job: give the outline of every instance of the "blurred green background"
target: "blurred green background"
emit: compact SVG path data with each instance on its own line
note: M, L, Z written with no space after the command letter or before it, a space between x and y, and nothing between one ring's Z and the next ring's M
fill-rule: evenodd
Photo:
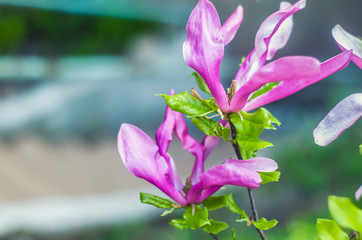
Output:
M183 61L181 48L186 36L185 27L188 17L197 1L165 0L0 0L0 239L42 239L102 239L106 240L131 239L212 239L202 231L177 230L168 224L170 217L159 217L161 211L140 204L137 192L155 192L155 188L128 173L121 163L116 146L116 136L121 123L128 122L140 127L152 136L162 121L165 104L162 98L153 95L168 92L173 87L177 93L196 85L188 76L193 72ZM266 131L262 138L273 143L274 147L260 151L260 155L270 157L277 161L282 174L280 182L264 185L255 191L259 214L269 219L275 218L280 222L276 228L267 232L268 239L312 239L316 237L315 223L317 217L328 218L327 196L332 194L353 198L354 192L362 182L362 159L358 152L358 147L362 140L361 120L346 131L334 142L323 148L313 144L312 130L332 107L349 94L362 91L362 71L351 63L346 69L292 96L266 106L282 123L277 131ZM352 34L362 36L361 0L308 1L305 9L294 15L294 30L287 46L278 52L276 58L289 55L310 55L324 61L340 52L330 33L334 25L339 24ZM279 0L213 0L223 22L239 3L244 7L244 19L236 38L227 48L221 71L225 87L234 76L241 58L252 50L255 33L264 19L279 8ZM190 171L192 159L177 142L171 146L171 152L183 177ZM232 147L222 142L210 157L207 166L222 162L233 154ZM250 214L246 189L227 187L223 192L233 192L240 206ZM238 239L258 239L254 230L235 222ZM191 134L201 140L202 134L190 124ZM225 216L218 210L215 218L226 218L232 221L238 216ZM230 229L219 235L223 239L231 239Z

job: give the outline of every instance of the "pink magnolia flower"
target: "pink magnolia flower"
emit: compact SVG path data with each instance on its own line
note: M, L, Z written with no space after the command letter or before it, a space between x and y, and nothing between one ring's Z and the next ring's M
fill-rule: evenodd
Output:
M186 124L181 113L173 111L167 106L164 121L157 131L155 137L156 143L140 129L130 124L122 124L118 136L118 149L123 162L126 167L132 174L149 182L157 187L179 204L184 206L193 203L198 203L209 197L224 185L230 185L243 186L253 188L257 188L260 184L262 180L260 176L257 172L270 172L277 169L277 164L271 159L260 157L242 161L233 159L228 159L224 164L212 167L212 168L204 172L204 162L217 143L216 138L211 136L206 136L201 144L189 135ZM185 187L182 183L176 169L175 164L172 158L167 152L170 143L172 139L173 133L181 140L183 147L195 157L195 161L190 178Z
M333 141L343 132L357 121L362 115L362 93L355 93L345 98L336 105L324 118L313 131L313 135L315 143L321 146L325 146ZM360 68L362 69L362 41L345 31L340 25L336 25L332 30L332 35L340 48L345 52L349 50L353 51L351 60ZM355 197L358 201L362 196L362 186L355 192Z
M245 59L235 77L236 87L236 92L230 101L220 80L219 72L224 53L224 48L233 38L243 19L243 10L240 5L221 27L221 25L217 11L209 0L200 0L191 14L186 28L188 36L183 46L183 55L186 63L203 77L217 105L224 111L233 112L241 110L248 111L288 96L316 82L345 67L351 59L351 52L344 52L322 63L313 57L305 56L290 56L281 58L267 64L266 61L271 60L277 51L287 43L293 27L292 15L305 7L306 0L300 0L293 5L286 2L282 2L279 10L268 17L261 25L256 35L255 42L255 47ZM267 83L282 82L268 92L249 101L251 94Z
M336 25L332 30L332 34L339 47L340 47L342 51L345 51L352 50L353 52L351 59L358 67L362 69L362 42L361 40L345 31L340 25Z
M315 143L321 146L326 146L337 138L344 130L348 128L362 116L362 93L355 93L345 98L336 105L324 118L313 131L313 135Z

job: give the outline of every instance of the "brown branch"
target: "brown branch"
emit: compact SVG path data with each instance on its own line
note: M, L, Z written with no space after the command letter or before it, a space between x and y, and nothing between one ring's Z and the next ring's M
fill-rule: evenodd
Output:
M253 218L252 220L254 221L258 221L259 220L254 197L253 194L253 192L251 188L247 188L252 212ZM237 136L237 132L235 127L231 121L229 121L231 132L231 136L234 141L236 137ZM239 160L242 160L241 152L237 143L232 143L234 149L237 156ZM257 228L255 228L262 240L267 240L264 231Z

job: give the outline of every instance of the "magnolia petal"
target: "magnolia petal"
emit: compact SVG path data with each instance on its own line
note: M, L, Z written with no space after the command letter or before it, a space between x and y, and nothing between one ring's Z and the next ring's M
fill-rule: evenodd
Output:
M198 180L198 176L204 172L204 159L205 161L204 153L206 149L203 145L199 143L189 134L186 123L181 113L171 110L167 105L166 109L164 121L157 131L156 134L156 141L160 149L160 154L165 158L168 165L171 170L169 176L171 181L176 187L181 192L184 186L179 177L173 161L167 152L170 143L173 137L173 132L175 132L177 137L182 143L184 149L189 151L195 158L195 162L191 176L191 182L194 183ZM170 94L173 95L175 91L171 90Z
M220 108L225 109L228 107L228 102L226 93L220 81L219 71L220 65L224 55L224 43L222 37L222 32L219 17L215 8L209 0L200 0L191 14L187 24L186 29L188 35L183 45L183 54L186 64L198 72L205 81L210 90L211 93L214 98L216 103Z
M308 78L318 74L320 70L320 62L316 59L311 57L301 56L291 56L287 57L283 57L264 66L257 71L244 86L237 91L231 101L229 111L238 111L243 109L247 102L249 95L263 86L264 84L272 82L285 81Z
M186 200L183 196L169 181L167 176L168 172L168 167L163 157L159 155L159 149L150 137L137 127L129 124L122 124L118 136L118 150L122 160L127 169L134 175L144 179L157 187L177 202L183 205L186 204Z
M344 130L348 128L356 121L362 116L362 93L357 93L349 96L344 99L335 106L325 117L318 125L314 130L313 133L315 143L321 146L325 146L336 139Z
M206 159L211 153L214 148L218 145L220 139L221 138L210 135L208 135L204 137L201 144L206 148L204 158Z
M293 94L310 85L317 82L338 71L346 67L350 60L351 56L351 52L349 51L347 52L343 52L336 56L320 64L320 72L308 78L290 79L293 81L283 81L277 86L266 93L248 102L242 111L250 111L259 107L286 97Z
M239 5L234 12L226 21L222 26L221 28L224 44L225 46L231 42L235 36L238 29L243 19L243 9L241 5Z
M248 61L244 61L237 74L235 78L237 85L237 89L241 87L259 68L263 66L268 56L274 55L277 49L276 48L280 49L285 44L289 37L287 32L291 31L292 25L289 17L298 11L304 8L306 4L306 0L300 0L293 5L289 7L284 9L287 3L283 3L280 10L274 13L267 18L261 25L256 35L255 40L255 48L247 57ZM282 28L281 32L278 31L284 21L288 21ZM269 53L269 46L271 42L273 48ZM279 37L280 39L280 47L277 46ZM272 40L276 33L277 35L276 40Z
M202 182L202 187L205 189L215 186L231 185L248 187L253 188L257 188L262 180L260 176L257 172L260 171L274 171L277 167L276 163L273 160L264 158L252 158L254 159L242 160L228 160L225 164L216 166L213 167L204 173L200 177L200 182ZM263 166L264 163L267 166Z
M340 25L336 25L332 30L332 33L333 37L342 51L351 50L353 50L353 53L352 60L358 67L362 69L362 42L361 40L345 31Z
M248 169L252 171L261 172L270 172L275 171L278 167L277 163L273 160L268 158L262 157L258 157L247 160L242 160L242 162L243 163L240 163L241 160L235 159L229 159L223 164L238 164L242 164L243 167Z
M223 186L215 186L205 189L204 190L202 182L198 182L197 184L193 185L189 192L187 196L187 202L190 203L199 203L206 199L220 189Z
M267 60L271 60L279 49L283 48L285 46L289 39L293 28L293 18L291 14L289 17L285 19L275 33L271 38L269 43L267 56ZM287 2L281 2L280 5L280 10L283 10L288 8L291 7L291 4Z
M362 184L359 189L356 191L355 196L355 197L357 201L362 197Z

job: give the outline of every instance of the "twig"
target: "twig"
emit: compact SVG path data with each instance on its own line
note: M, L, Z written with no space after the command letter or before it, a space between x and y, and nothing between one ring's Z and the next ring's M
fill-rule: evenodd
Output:
M220 240L220 238L215 234L210 233L211 236L216 240Z
M253 194L253 192L251 188L246 188L248 189L248 193L251 206L252 213L253 215L253 219L251 220L257 221L259 220L254 197ZM231 131L231 135L233 140L236 138L237 134L236 129L232 122L230 120L229 122ZM234 149L237 156L239 160L242 160L242 156L241 155L240 150L237 143L232 143ZM255 228L259 234L262 240L267 240L266 235L265 237L264 231L257 228Z

